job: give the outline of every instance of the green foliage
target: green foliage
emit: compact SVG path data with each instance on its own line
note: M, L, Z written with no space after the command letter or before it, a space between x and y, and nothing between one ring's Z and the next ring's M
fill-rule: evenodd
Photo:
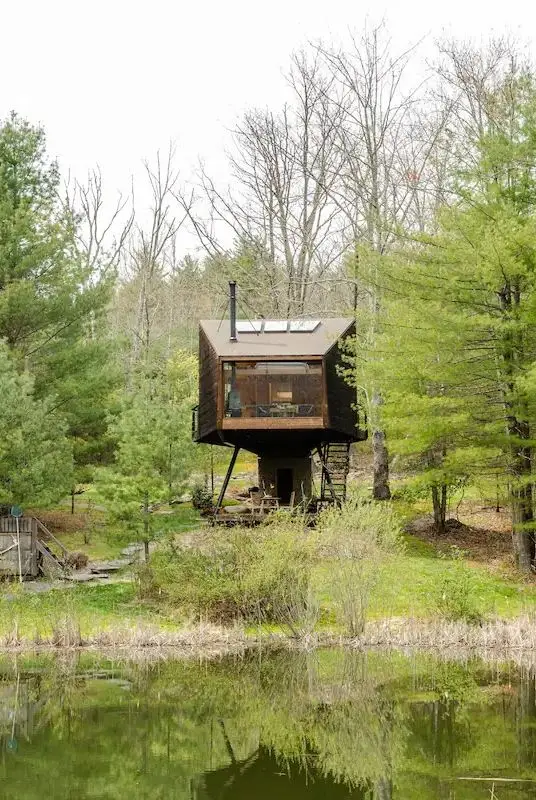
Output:
M202 548L185 547L173 541L153 555L150 566L150 591L163 597L196 619L202 618L214 621L229 621L235 619L259 622L274 622L288 625L294 632L315 622L314 601L311 590L311 572L315 554L314 542L310 533L304 532L301 520L278 519L267 526L248 529L215 527L205 536Z
M379 502L368 502L358 497L350 500L340 509L329 509L323 512L319 521L319 528L326 554L330 560L330 590L335 606L337 618L350 636L358 636L363 630L372 594L389 562L403 552L400 526L390 504Z
M68 490L72 477L72 451L66 436L66 425L52 407L54 401L35 399L32 379L26 374L18 374L6 347L0 343L0 392L2 399L0 406L0 503L8 505L46 503L56 501Z
M213 502L212 493L201 483L194 484L192 491L192 504L193 508L201 510L211 509Z
M453 546L450 553L450 560L448 566L435 586L433 593L434 604L440 616L450 620L461 620L474 624L480 623L483 619L479 590L478 580L474 571L463 563L463 552Z
M110 364L110 344L106 339L103 316L109 296L110 284L88 266L77 246L78 220L62 201L58 166L47 158L44 131L13 114L0 123L0 339L5 341L17 367L32 375L34 396L59 411L65 421L67 434L71 440L76 465L82 467L106 457L107 444L105 440L109 396L115 382ZM58 454L64 451L64 444L58 439ZM88 472L76 476L87 480Z
M428 487L434 502L434 515L439 526L444 525L448 493L478 476L499 472L510 481L514 526L521 536L515 539L520 566L529 569L532 544L526 532L532 524L532 501L526 488L530 480L530 454L536 407L532 372L536 357L536 225L534 215L536 146L535 123L536 96L531 82L512 82L510 94L497 90L495 120L509 117L508 126L496 126L475 145L475 167L457 176L455 201L438 211L433 234L418 235L406 230L404 246L386 255L361 249L359 263L363 281L375 287L374 336L363 334L372 328L365 315L355 342L358 367L353 381L383 387L382 417L390 442L390 449L402 467L414 473L419 486Z
M137 389L125 397L121 413L111 426L110 431L117 441L116 462L113 467L98 471L98 490L108 507L110 520L124 522L130 530L147 542L154 538L156 529L153 513L157 504L173 499L183 490L190 476L196 453L190 437L190 416L196 377L196 359L189 354L179 353L159 374L157 364L153 373L139 376Z

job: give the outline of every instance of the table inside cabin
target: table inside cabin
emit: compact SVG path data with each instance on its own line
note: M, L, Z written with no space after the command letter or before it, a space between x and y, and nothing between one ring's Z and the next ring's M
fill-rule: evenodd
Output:
M269 415L272 417L290 417L298 415L298 405L287 403L283 404L279 403L277 404L271 404L269 407Z
M313 404L276 403L245 405L238 409L230 410L226 410L226 417L235 417L239 416L263 418L282 418L311 416L313 409Z

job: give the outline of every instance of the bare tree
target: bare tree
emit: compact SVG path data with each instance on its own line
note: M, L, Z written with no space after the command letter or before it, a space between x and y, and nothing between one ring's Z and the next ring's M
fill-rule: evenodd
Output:
M457 145L456 158L459 164L460 154L466 154L463 163L475 165L476 145L483 136L495 132L510 133L515 122L516 109L523 93L528 91L532 80L533 66L516 40L506 36L491 38L486 44L478 46L471 42L446 39L438 42L439 57L434 69L438 79L435 91L436 96L449 113L449 123Z
M322 74L320 58L308 59L303 53L294 57L288 79L294 100L277 114L267 110L254 110L245 114L234 132L234 146L229 158L233 180L233 189L221 190L203 168L200 173L200 183L194 196L196 203L188 213L204 250L213 258L221 258L227 255L219 243L218 230L223 226L234 235L235 241L253 253L259 269L255 276L256 282L261 277L266 296L262 311L288 316L302 315L311 308L315 290L323 276L339 264L343 245L339 213L331 198L330 188L338 173L336 161L339 156L335 146L338 120L333 117L329 105L330 81ZM208 209L205 220L199 210L203 206Z
M382 255L394 242L398 229L424 217L427 196L422 183L425 169L432 155L441 126L425 131L421 123L422 84L407 86L407 69L414 47L394 57L384 24L352 40L348 49L336 49L318 46L318 51L331 74L330 86L336 88L329 98L333 116L336 121L337 173L326 189L344 219L347 248L352 257L354 281L368 299L370 323L362 336L366 348L375 337L380 307L378 260L372 258L373 270L366 275L360 267L359 252L363 245L374 253ZM374 498L385 499L390 498L388 453L385 434L381 426L381 391L375 386L370 395L369 411L372 434L374 465Z
M83 258L89 275L106 275L117 270L124 253L125 246L133 227L135 218L132 192L125 196L119 192L113 205L109 206L106 202L101 170L97 167L89 172L86 183L68 179L65 186L64 204L79 222L75 232L78 249Z
M174 164L174 150L171 145L164 160L158 151L154 166L145 161L145 172L151 192L151 203L148 224L144 226L140 224L135 226L129 241L125 271L130 280L136 287L137 294L135 318L131 329L130 380L135 366L141 358L148 358L152 341L153 323L160 310L161 296L165 290L162 286L170 264L174 262L176 236L184 221L185 214L176 201L175 196L179 176Z

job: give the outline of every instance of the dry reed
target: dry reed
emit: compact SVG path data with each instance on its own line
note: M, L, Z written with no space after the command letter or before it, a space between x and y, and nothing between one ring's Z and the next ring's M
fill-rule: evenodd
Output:
M57 622L50 636L22 636L17 625L0 637L0 651L11 652L51 649L58 651L84 648L110 653L126 652L130 655L145 652L148 657L215 657L227 654L245 652L248 648L259 647L267 648L282 647L310 649L332 646L360 649L372 648L431 651L444 658L459 660L478 656L488 661L508 660L527 665L536 665L536 617L521 616L510 620L496 619L477 625L450 621L397 618L369 621L360 637L349 638L333 632L325 631L309 634L299 641L286 635L259 630L256 635L247 634L240 626L227 627L210 624L202 624L178 630L167 630L154 626L128 626L112 627L87 635L82 634L77 619L67 617Z

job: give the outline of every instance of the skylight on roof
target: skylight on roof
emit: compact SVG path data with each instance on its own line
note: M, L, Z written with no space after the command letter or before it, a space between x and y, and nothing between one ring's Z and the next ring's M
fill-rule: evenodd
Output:
M290 332L311 332L315 331L320 324L320 320L291 320L289 328Z
M247 320L241 320L236 322L236 329L238 333L260 333L262 328L262 320L255 320L251 321Z
M266 320L264 324L264 332L268 333L283 332L287 332L288 326L288 320Z

